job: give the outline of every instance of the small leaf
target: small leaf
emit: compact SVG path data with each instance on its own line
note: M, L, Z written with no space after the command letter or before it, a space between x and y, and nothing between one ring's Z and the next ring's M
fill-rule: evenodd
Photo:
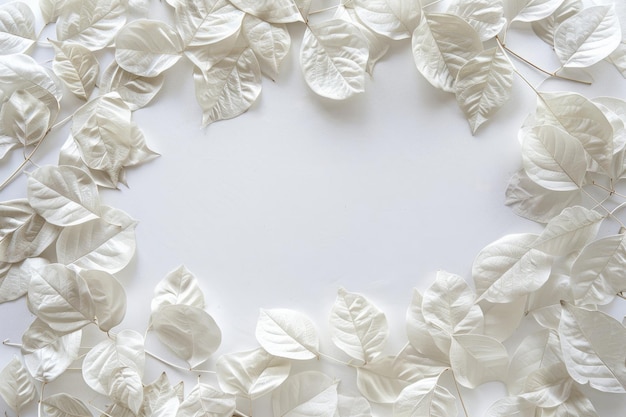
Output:
M186 305L203 309L205 308L205 303L204 296L197 279L195 275L189 271L186 267L181 265L181 266L167 274L165 278L160 281L155 288L151 306L152 313L154 313L162 307L170 305Z
M26 90L16 90L2 106L0 113L0 122L5 134L17 139L21 143L26 146L37 144L47 133L51 120L50 110L45 103L30 93Z
M99 73L100 67L97 59L93 53L85 47L79 44L68 42L62 43L60 42L50 41L55 51L55 56L53 62L53 69L56 75L61 78L72 93L82 99L87 100L91 94L95 86Z
M583 7L582 0L564 0L560 6L549 16L540 20L532 22L532 28L535 34L545 42L552 46L554 45L554 34L557 28L561 23L581 11Z
M561 214L555 217L548 223L543 231L533 244L533 248L555 256L562 256L581 249L591 240L595 237L601 222L604 218L601 214L594 210L590 210L580 206L573 207L564 209Z
M504 2L501 0L475 0L473 1L457 1L453 6L451 13L460 17L467 21L479 34L481 40L486 41L494 37L499 34L506 23L504 16Z
M31 278L36 272L36 271L49 263L45 258L26 258L21 262L13 264L5 264L2 268L2 273L0 273L0 303L14 300L23 296L27 293Z
M559 6L563 0L517 0L510 2L512 6L513 18L511 22L519 21L522 22L531 22L543 19L551 15Z
M150 103L154 97L158 94L162 87L164 82L164 75L160 74L154 77L142 77L127 71L120 67L114 60L104 72L100 81L100 88L103 93L116 92L128 106L131 111L133 111L143 107Z
M504 380L509 362L508 354L505 347L498 341L490 337L478 334L453 335L450 351L450 361L455 377L460 384L468 388L474 388L488 381L500 380Z
M144 393L143 398L144 400L142 412L144 416L159 417L175 417L177 413L180 402L175 389L171 385L164 371L158 379L144 387Z
M458 412L456 405L456 400L452 394L445 388L438 384L439 376L435 377L425 378L406 387L402 392L393 406L393 417L416 417L420 416L439 417L456 416Z
M206 384L198 383L181 404L176 417L231 417L235 411L236 403L235 397L230 394L226 394Z
M272 23L288 23L300 21L304 23L306 13L309 7L311 0L231 0L231 3L241 10L255 16L264 21Z
M22 53L29 49L35 42L36 38L35 29L35 17L32 11L25 2L14 2L0 5L0 54L11 54Z
M243 35L248 42L256 57L263 71L273 79L278 76L280 66L290 49L291 43L291 38L288 30L286 26L282 24L274 24L266 22L252 15L246 15L243 20L242 25L242 31Z
M86 405L79 399L64 393L59 393L46 398L42 401L44 416L47 417L91 417L92 415Z
M107 387L107 394L115 403L120 404L131 410L134 414L138 414L143 402L143 386L141 381L141 377L138 372L134 367L125 366L113 370L109 376Z
M319 341L317 332L313 323L310 319L301 313L292 310L284 309L261 309L256 328L256 337L261 346L272 355L291 359L302 360L312 359L318 357Z
M126 20L125 8L120 0L83 0L76 3L72 3L72 7L64 8L62 13L57 20L56 29L56 34L59 41L75 42L93 51L103 49L111 44L117 33L124 24Z
M319 372L309 371L290 376L281 387L272 394L272 405L275 416L296 417L333 417L338 404L337 383L327 376Z
M418 2L398 0L377 0L373 1L361 0L354 0L353 2L355 11L360 20L368 27L375 32L379 34L395 40L409 38L419 23L421 15L421 8Z
M106 272L97 270L80 271L80 275L86 282L95 305L96 313L95 311L98 326L103 332L108 332L114 327L121 323L126 313L126 294L124 288L118 280L112 275Z
M28 373L17 356L14 356L12 360L0 371L0 394L7 405L17 413L27 404L36 398L37 394L37 390Z
M213 44L229 37L235 34L240 30L245 13L238 9L229 2L225 0L192 0L179 3L176 8L176 28L182 39L182 42L185 48Z

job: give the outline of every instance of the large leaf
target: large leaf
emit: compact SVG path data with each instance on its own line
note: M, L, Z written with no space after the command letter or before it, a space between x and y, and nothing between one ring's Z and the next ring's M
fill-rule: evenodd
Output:
M522 396L536 405L544 408L555 407L566 401L570 395L574 381L569 375L565 366L563 363L557 363L548 366L542 367L532 372L526 379L524 389Z
M104 332L108 332L114 327L121 323L126 313L126 294L123 286L114 276L104 271L96 270L87 270L79 272L81 276L86 282L94 302L98 327Z
M56 28L56 34L59 41L69 41L77 43L93 51L102 49L110 45L117 33L126 21L125 8L121 0L84 0L77 2L71 2L71 7L64 8L57 21Z
M421 14L421 6L418 2L399 0L376 0L372 1L362 0L354 0L353 2L355 11L360 20L368 27L375 32L393 39L402 39L409 38L419 23Z
M230 394L226 394L206 384L198 383L181 404L176 417L232 417L234 410L235 412L236 402L235 397Z
M79 399L64 393L58 393L50 396L44 399L42 403L44 415L46 417L91 417L92 415L86 405Z
M61 78L72 93L82 99L87 100L91 94L94 88L99 75L100 66L96 57L93 52L80 44L69 42L62 43L50 41L55 51L55 56L53 62L53 69L56 75Z
M315 93L325 97L337 100L342 100L364 91L365 75L365 70L368 60L368 45L358 28L345 20L335 19L314 25L309 25L304 35L300 52L300 62L305 80L309 86Z
M163 74L153 77L142 77L127 71L120 67L114 60L104 72L100 81L100 88L103 93L116 92L132 111L139 109L149 104L162 88L164 82L164 78Z
M20 409L37 397L37 390L35 385L18 357L14 356L11 360L0 372L0 395L8 406L19 414Z
M242 32L250 47L253 50L263 72L274 79L278 76L280 66L290 49L291 43L291 38L288 30L285 24L274 24L266 22L252 15L247 14L244 18L242 24Z
M473 1L456 1L450 12L461 17L469 23L479 34L482 41L488 40L496 36L502 29L506 23L504 16L504 0L475 0Z
M549 254L557 256L566 255L577 250L582 249L588 242L594 238L604 217L595 210L590 210L580 206L573 207L564 209L561 214L555 217L548 223L543 231L533 244L533 248L537 249Z
M456 400L452 394L445 388L438 384L439 376L422 379L408 386L404 389L396 401L393 406L393 417L418 417L422 416L437 417L441 417L456 416L458 412L456 405Z
M253 15L265 21L272 23L287 23L299 21L304 22L311 0L230 0L234 5L241 10Z
M36 37L35 30L35 17L32 11L25 2L14 2L0 5L0 54L11 54L22 53L29 49L35 42Z
M331 312L330 321L330 330L333 343L350 356L365 363L370 361L381 353L388 335L387 321L384 313L363 296L348 292L343 288L338 291L338 295Z
M411 345L421 354L426 357L442 361L448 361L448 351L442 351L435 342L431 333L431 326L426 322L422 311L423 297L417 289L414 289L412 298L406 313L406 329L407 337Z
M167 274L157 285L155 288L151 306L152 313L165 306L178 304L191 306L203 309L205 306L204 296L196 276L188 270L185 266L181 265L176 269Z
M601 5L586 8L566 20L558 26L554 36L554 50L565 68L588 67L605 58L615 50L622 40L622 33L619 21L613 5Z
M337 383L326 375L319 372L310 371L300 373L292 376L278 389L272 395L272 403L274 416L279 417L333 417L338 404Z
M50 110L45 103L26 90L16 90L2 106L0 110L0 123L5 134L16 139L25 146L35 145L47 134L51 121L51 115Z
M478 334L453 335L450 351L450 361L456 380L462 385L469 388L474 388L488 381L500 380L504 380L509 363L509 358L505 347L495 339L490 337Z
M5 263L0 268L0 303L11 301L24 296L27 292L31 278L37 270L49 263L45 258L26 258L21 262L13 264Z
M319 341L316 329L312 321L305 315L296 311L285 309L261 309L256 328L256 337L261 346L269 353L276 356L299 360L306 360L318 357Z
M176 28L180 34L185 48L213 44L229 37L235 34L240 30L245 13L233 6L229 1L223 0L190 0L178 4L176 8Z

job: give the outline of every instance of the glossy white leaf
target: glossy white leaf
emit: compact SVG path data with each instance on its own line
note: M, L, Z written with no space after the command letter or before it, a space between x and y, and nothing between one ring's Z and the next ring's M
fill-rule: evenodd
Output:
M543 408L555 407L566 401L570 395L574 381L569 375L565 366L563 363L557 363L544 367L542 367L532 372L526 379L524 389L522 396L534 404Z
M535 34L545 42L553 46L554 44L554 34L558 26L563 22L582 10L583 5L581 0L564 0L558 8L549 16L543 19L537 21L533 21L531 26Z
M368 27L375 32L379 34L396 40L409 38L419 23L421 15L421 6L419 2L396 0L377 0L373 1L361 0L354 0L353 3L355 12L361 21Z
M371 417L372 413L371 408L369 402L365 398L361 397L355 397L338 394L338 403L336 412L334 417Z
M455 86L456 98L470 125L473 134L479 126L493 116L510 97L513 81L514 68L500 48L495 47L478 54L466 62L460 69L456 77Z
M309 25L304 35L300 52L300 62L305 80L310 88L318 95L337 100L342 100L364 91L365 71L369 56L368 45L359 29L351 23L338 19L334 19L315 25Z
M14 356L11 360L0 372L0 395L8 406L15 411L19 413L20 409L37 397L37 390L35 385L26 370L17 356Z
M581 384L587 384L596 389L606 392L622 393L626 392L626 365L623 354L626 343L626 328L618 321L602 312L588 310L563 302L562 316L559 326L559 333L564 361L571 376L575 381Z
M221 342L221 332L218 325L210 315L200 308L181 304L164 306L158 309L152 316L152 327L161 342L180 358L184 360L189 364L190 368L194 368L206 361L217 349Z
M235 410L236 404L235 397L230 394L226 394L206 384L199 383L193 389L181 404L176 417L231 417Z
M484 326L482 331L484 335L489 336L501 342L505 341L515 333L526 314L526 303L529 296L522 296L508 303L491 303L483 301L479 304L483 314Z
M485 417L536 417L536 411L537 407L535 405L521 397L513 396L505 397L500 399L490 406L485 415Z
M542 417L567 417L574 416L599 417L592 403L580 390L575 387L573 387L569 398L559 406L542 410Z
M263 72L274 80L278 75L280 66L290 49L291 43L291 38L289 32L285 24L274 24L266 22L252 15L247 14L244 18L242 24L242 32L250 47L253 50Z
M176 8L176 28L182 39L182 42L185 48L189 47L207 45L215 43L227 38L239 32L245 13L238 9L229 2L225 0L190 0L179 3Z
M241 10L257 17L265 21L272 23L289 23L299 21L304 22L311 0L231 0L231 3Z
M370 401L378 403L394 403L404 388L414 382L423 377L412 363L389 356L375 358L372 362L357 368L357 386L361 394Z
M165 306L179 304L191 306L203 309L205 308L205 303L204 296L197 279L195 275L188 270L185 266L181 265L176 269L167 274L157 285L155 288L151 306L152 313Z
M144 393L143 397L144 401L142 411L143 416L158 417L175 417L177 413L180 402L175 389L171 385L165 372L163 372L158 379L144 387Z
M63 43L50 41L55 51L55 56L53 62L53 70L58 77L63 80L66 85L73 94L86 101L91 94L98 78L100 68L99 63L95 55L87 48L79 44L68 42Z
M506 23L504 16L504 0L481 0L467 1L459 0L453 6L450 12L466 20L479 34L482 41L491 39L500 33Z
M507 379L507 386L509 394L514 395L521 394L524 390L528 376L539 369L561 363L560 344L557 334L545 329L538 332L532 333L524 338L511 357Z
M145 362L144 339L142 335L132 330L123 330L116 335L114 340L110 339L106 339L98 344L89 351L83 360L82 371L83 378L87 385L95 391L104 395L109 395L109 382L114 372L123 368L131 368L135 370L139 376L142 376Z
M271 355L261 348L248 351L238 352L222 355L216 363L216 370L220 386L224 391L254 399L262 396L272 391L282 384L288 378L291 367L289 360Z
M131 410L134 414L138 414L143 402L143 386L141 381L141 377L136 369L132 367L121 367L115 369L109 377L107 387L107 394L115 403L120 404Z
M115 58L118 65L127 71L139 76L148 77L157 76L174 65L181 58L184 47L180 37L174 28L165 22L155 20L141 19L132 22L120 30L116 38L116 45Z
M406 329L407 337L411 345L419 352L426 357L442 361L448 361L448 351L443 352L436 344L430 332L431 327L426 321L422 312L423 297L417 289L414 289L412 298L406 314Z
M35 17L32 11L25 2L12 2L0 6L0 54L9 54L22 53L29 49L35 42L36 37L35 30Z
M488 381L501 380L505 379L506 374L509 363L509 358L505 347L495 339L490 337L478 334L453 335L450 351L450 361L456 380L462 385L469 388L474 388Z
M422 416L439 417L456 416L458 412L456 405L456 398L446 389L438 384L439 377L425 378L408 386L403 390L393 406L393 417L418 417Z
M142 77L127 71L120 67L115 60L107 68L102 75L100 82L100 89L103 93L116 92L128 106L130 110L134 111L149 104L162 88L164 82L164 78L163 74L153 77Z
M84 269L99 269L111 273L115 273L127 266L134 254L136 244L134 230L137 222L122 211L102 205L101 218L78 225L64 228L60 234L56 245L59 262L68 265L72 265Z
M93 51L102 49L110 45L117 33L126 21L125 8L120 0L83 0L79 2L72 3L72 7L65 8L57 20L56 29L56 34L59 41L65 41L78 43L87 48Z
M58 16L63 13L65 9L71 5L72 1L70 0L39 0L38 5L42 15L45 24L51 23L57 20Z
M25 295L28 289L31 277L36 271L49 263L45 258L27 258L21 262L13 264L5 264L0 267L0 303L15 300Z
M39 142L46 134L50 125L51 119L51 115L50 110L45 103L30 93L26 90L16 90L2 106L0 113L0 123L5 134L10 136L16 139L25 146L33 145Z
M365 363L369 362L381 353L388 335L387 321L384 313L363 296L358 294L348 292L341 288L331 311L330 322L331 337L334 344L351 357Z
M55 394L48 397L43 400L42 405L43 416L48 417L91 417L92 414L85 404L79 399L64 393L58 393L60 394Z
M11 136L6 135L2 133L2 119L0 116L0 161L4 159L10 152L12 150L21 143L16 139ZM0 114L2 111L0 108Z
M67 334L63 334L57 331L53 330L50 326L40 319L36 319L22 335L22 353L24 360L24 364L32 377L43 382L50 382L54 380L64 372L78 358L82 335L82 330L75 331Z
M95 316L95 306L86 283L76 272L60 264L50 264L37 271L31 279L28 292L29 307L35 315L55 330L64 333L70 333L94 322Z
M578 68L590 66L605 58L615 50L622 40L622 34L619 21L613 6L601 5L586 8L566 20L558 26L554 36L554 47L557 55L564 67Z
M424 377L437 376L449 368L449 363L448 356L443 360L434 359L422 354L408 343L394 358L394 366L398 369L403 369L400 373L401 378L412 383Z
M233 118L247 111L257 99L261 91L261 71L254 52L248 47L243 48L234 48L229 54L206 71L202 71L194 67L194 79L196 99L203 111L203 126L216 121Z
M108 332L114 327L121 323L126 313L126 294L123 286L114 276L106 272L98 270L87 270L80 272L80 276L84 279L87 284L95 306L97 323L99 328L104 332Z
M551 15L559 6L563 0L509 0L509 6L511 10L512 17L511 21L531 22L543 19Z
M316 329L312 321L308 317L301 313L293 310L283 309L261 309L259 317L257 322L255 334L258 341L263 348L272 355L291 359L302 360L312 359L318 357L319 341Z
M622 76L626 78L626 43L623 39L622 41L617 47L609 56L607 60L612 63L616 68L622 75Z
M187 47L184 52L186 58L187 58L201 71L205 71L217 64L222 60L232 54L234 49L243 47L246 42L237 32L236 34L221 41L213 44L191 47Z
M289 417L333 417L338 404L337 383L327 376L319 372L309 371L290 376L285 383L272 394L272 404L274 416Z
M590 210L580 206L570 207L565 209L548 223L543 231L533 244L533 248L537 249L549 254L556 256L566 255L572 252L582 249L588 242L594 238L604 217L595 210Z
M427 81L435 87L448 92L454 92L454 85L458 72L464 64L483 50L482 43L478 34L472 26L460 17L450 14L428 14L424 13L420 23L413 33L412 42L413 55L417 68Z

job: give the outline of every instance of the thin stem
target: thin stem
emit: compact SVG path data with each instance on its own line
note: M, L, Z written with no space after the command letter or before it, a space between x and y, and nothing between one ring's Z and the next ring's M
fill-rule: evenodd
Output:
M459 399L466 417L470 417L468 412L465 404L456 378L454 374L454 371L452 371L452 376Z
M339 359L333 357L322 352L319 352L319 356L322 358L324 358L332 361L339 364L352 367L357 367L351 362L353 361L346 362Z
M2 343L3 345L11 347L20 348L23 346L20 344L10 342L10 340L9 339L5 339Z
M599 207L606 211L608 216L612 217L621 227L626 227L622 221L612 213L614 212L610 210L603 205L603 202L599 202L596 198L583 188L580 189L591 199L596 203L596 207Z
M601 184L595 182L595 180L591 182L591 184L609 193L610 196L614 195L622 198L626 199L626 196L619 193L613 189L610 189L606 187Z
M42 417L43 413L42 412L42 406L44 397L44 393L46 385L46 382L43 382L42 384L39 402L38 405L38 417Z
M188 368L172 363L165 359L160 357L155 354L145 350L145 354L159 361L164 364L176 369L182 370L190 372L199 373L214 374L217 372L209 370L204 370Z

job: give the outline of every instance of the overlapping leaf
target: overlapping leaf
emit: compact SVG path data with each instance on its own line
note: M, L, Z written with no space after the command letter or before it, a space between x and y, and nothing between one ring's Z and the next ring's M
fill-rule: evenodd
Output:
M62 43L50 41L55 51L55 57L53 61L53 69L56 75L61 78L72 93L84 100L88 99L94 88L99 75L100 67L96 56L88 49L80 44L72 43Z
M537 36L550 45L554 45L554 34L558 26L566 20L581 11L583 7L582 0L564 0L558 8L549 16L540 20L532 22L532 28Z
M581 249L591 240L595 237L603 217L601 214L594 210L590 210L580 206L573 207L564 209L561 214L553 218L533 244L533 248L555 256L566 255L574 251Z
M303 314L296 311L285 309L261 309L256 328L256 337L262 347L271 354L276 356L299 360L306 360L318 357L319 344L319 340L316 329L312 321Z
M199 285L198 278L183 265L170 272L159 282L155 288L151 306L152 313L165 306L179 304L186 305L202 309L206 307L203 293Z
M300 373L292 376L278 389L272 395L272 405L275 416L296 417L334 417L338 402L337 383L327 376L319 372L310 371Z
M289 52L291 44L291 38L289 32L285 24L274 24L266 22L252 15L246 15L242 22L242 32L250 47L254 52L263 72L272 78L276 78L279 72L280 65Z
M85 1L67 3L58 18L56 26L56 34L59 41L76 42L93 51L102 49L110 45L118 32L126 22L125 8L121 0L83 0Z
M177 417L231 417L235 409L236 405L235 397L230 394L226 394L209 385L198 383L180 405L177 415Z
M27 258L20 262L12 264L10 263L4 263L0 268L0 303L14 300L26 294L27 292L31 277L35 274L36 271L49 263L45 258L38 257L36 258Z
M0 6L0 54L11 54L22 53L29 49L35 42L36 37L35 30L35 17L32 11L25 2L11 2Z
M37 390L35 385L18 357L14 356L11 360L0 372L0 395L8 406L12 409L17 412L27 404L36 398L37 394Z
M192 0L179 3L176 8L176 28L182 39L182 43L186 47L202 46L216 43L235 34L240 30L245 13L235 7L231 2L224 0Z
M272 23L288 23L300 21L305 21L311 1L312 0L231 0L231 3L244 12L251 14L265 21Z
M404 389L394 404L393 409L393 417L416 417L421 416L440 417L453 416L457 415L456 399L449 391L438 383L440 377L431 377L422 379L410 385Z
M82 401L74 397L64 393L58 393L60 394L55 394L44 399L42 403L44 412L46 417L91 417L92 413Z
M97 270L81 271L80 275L86 282L94 304L98 327L104 332L108 332L114 327L120 324L125 315L127 303L125 290L121 283L112 275L106 272Z
M353 3L355 11L359 18L365 25L378 34L394 39L405 39L410 37L413 31L419 23L421 15L421 10L420 3L416 2L400 0L377 0L373 1L361 0L354 0Z
M449 12L465 19L479 34L482 41L485 41L494 37L501 31L506 23L504 16L504 0L476 0L472 1L457 1Z
M153 77L142 77L127 71L120 67L114 60L104 72L100 81L100 89L103 93L116 92L128 106L130 110L136 110L145 106L151 102L161 89L164 82L164 78L163 74Z

